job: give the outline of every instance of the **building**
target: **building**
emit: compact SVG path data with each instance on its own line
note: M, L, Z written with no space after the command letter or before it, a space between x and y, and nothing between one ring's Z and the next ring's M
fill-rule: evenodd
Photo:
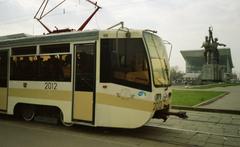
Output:
M204 54L204 50L183 50L181 51L180 51L182 55L185 60L186 64L186 73L185 78L188 79L193 79L192 75L195 73L194 75L200 75L197 77L194 77L194 79L200 78L202 71L203 66L205 63ZM232 61L231 52L230 48L220 48L219 51L219 65L221 65L222 70L220 70L224 72L222 74L223 76L223 81L226 81L230 79L232 74L233 63ZM191 75L189 78L188 75Z

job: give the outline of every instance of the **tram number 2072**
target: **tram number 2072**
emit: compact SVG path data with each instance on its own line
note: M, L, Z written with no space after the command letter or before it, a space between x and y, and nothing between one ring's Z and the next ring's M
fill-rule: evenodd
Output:
M45 82L45 88L43 89L50 90L56 90L58 85L56 84L58 83L52 82Z

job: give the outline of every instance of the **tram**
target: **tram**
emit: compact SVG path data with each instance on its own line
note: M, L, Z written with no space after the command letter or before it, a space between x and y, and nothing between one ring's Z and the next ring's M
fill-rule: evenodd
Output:
M141 127L154 117L166 119L170 109L171 99L171 91L167 88L170 86L169 69L169 62L166 50L162 39L151 31L145 30L119 29L111 30L99 30L67 32L55 34L41 35L36 36L23 34L19 34L4 36L0 37L0 113L11 115L21 116L27 121L33 120L36 116L44 114L45 115L58 116L62 123L66 125L79 124L100 127L134 128Z

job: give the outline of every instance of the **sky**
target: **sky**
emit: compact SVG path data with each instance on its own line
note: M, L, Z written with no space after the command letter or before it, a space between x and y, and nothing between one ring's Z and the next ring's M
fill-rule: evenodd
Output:
M102 8L90 22L85 29L105 29L121 21L124 21L125 27L136 29L147 29L156 30L158 35L164 40L167 40L172 43L173 47L170 64L173 68L177 66L180 71L185 71L185 62L179 50L195 50L200 49L206 35L208 35L208 27L213 26L213 36L218 38L220 43L226 44L231 50L234 67L233 71L240 75L240 58L237 57L240 55L239 41L240 42L240 0L97 0L98 3ZM40 0L0 0L0 36L19 33L24 33L36 35L45 33L47 32L36 20L32 19L43 1ZM56 25L59 29L67 28L78 29L85 19L94 11L95 7L84 0L66 0L62 5L47 16L42 20L46 25L53 30ZM47 9L48 11L58 3L62 0L50 0ZM168 52L171 46L167 46Z

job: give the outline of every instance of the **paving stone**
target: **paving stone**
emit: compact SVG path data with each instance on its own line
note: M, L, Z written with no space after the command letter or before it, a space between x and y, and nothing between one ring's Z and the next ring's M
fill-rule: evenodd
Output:
M239 147L240 145L238 141L234 141L226 140L224 141L224 145L230 146L234 146Z
M191 139L192 140L202 141L206 142L206 141L209 137L209 135L203 134L198 134L194 135Z
M161 141L170 142L173 142L174 141L176 137L172 136L170 136L164 135L166 136L162 136L161 138L157 138Z
M232 123L232 119L228 118L222 118L219 122L219 123L226 124L231 124Z
M182 138L176 137L173 139L174 142L183 144L187 144L189 141L190 140L186 138Z
M164 134L164 139L166 138L171 141L171 140L177 143L186 143L187 145L194 146L205 146L203 147L213 146L213 147L217 146L221 147L222 146L231 146L235 147L236 146L240 147L240 138L237 137L237 138L230 137L228 135L238 136L240 137L240 125L237 124L240 122L240 116L238 115L224 114L214 113L202 112L188 111L189 119L185 120L179 119L180 118L171 117L169 118L170 122L161 123L159 126L167 126L171 128L172 128L172 131L165 133ZM156 121L155 123L157 124L161 121ZM200 131L196 135L195 131ZM176 134L176 130L174 132L174 129L178 130ZM228 136L228 137L223 137L225 136L223 135ZM203 132L203 134L200 133Z
M224 144L224 137L220 136L210 136L207 141L208 143L212 143L222 145Z
M180 133L181 138L188 139L189 140L193 137L195 133L189 132L185 132L181 134Z
M236 142L240 145L240 138L230 138L230 136L227 140L229 141Z
M215 119L217 118L209 118L208 121L214 123L219 123L220 121L220 119L219 118Z
M173 137L177 137L181 136L181 135L180 131L179 133L173 132L171 133L165 133L166 136Z
M184 126L183 129L190 130L197 130L197 127L188 125L189 126Z
M194 146L205 146L206 143L202 141L194 140L189 140L191 141L187 143Z
M239 125L240 127L240 120L232 120L232 124L237 125Z
M238 130L236 129L224 129L224 135L231 135L238 136Z
M206 143L205 146L208 147L223 147L223 145L216 144L212 143Z
M205 132L209 132L209 130L213 129L210 127L202 127L204 128L200 128L199 131Z

